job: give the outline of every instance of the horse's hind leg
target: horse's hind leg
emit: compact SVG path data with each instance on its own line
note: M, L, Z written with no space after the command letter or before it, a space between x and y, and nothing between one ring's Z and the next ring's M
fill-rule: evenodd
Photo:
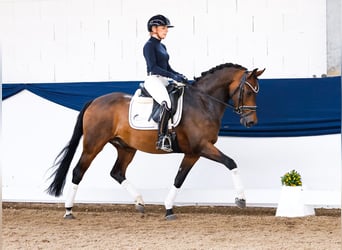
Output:
M83 151L79 160L77 164L73 170L72 182L68 193L67 194L65 202L65 207L66 211L64 217L66 219L73 219L75 218L72 213L72 208L74 204L75 199L79 183L80 183L85 173L89 167L91 163L100 150L99 148L97 151L91 151L91 153L88 152L84 150Z
M110 173L110 174L123 188L127 190L127 191L133 198L135 202L135 206L138 211L142 213L144 213L144 202L141 195L135 188L126 178L126 171L128 166L132 160L135 155L136 151L136 149L131 148L126 145L123 145L122 142L119 144L112 144L116 147L118 156L116 161Z

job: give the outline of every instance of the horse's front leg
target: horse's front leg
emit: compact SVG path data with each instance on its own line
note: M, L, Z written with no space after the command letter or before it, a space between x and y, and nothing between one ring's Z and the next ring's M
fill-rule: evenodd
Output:
M246 200L244 192L244 188L238 171L237 166L234 160L224 154L219 150L212 144L208 144L207 147L203 148L201 155L202 156L206 158L223 164L230 170L231 170L233 183L237 194L237 196L235 199L235 204L240 208L245 208L246 206Z
M174 201L180 188L182 185L186 177L190 171L192 167L196 162L199 158L199 156L185 155L182 161L177 174L174 181L174 185L171 188L165 200L164 204L166 209L166 213L165 218L167 220L172 220L176 219L176 217L173 212L173 207Z

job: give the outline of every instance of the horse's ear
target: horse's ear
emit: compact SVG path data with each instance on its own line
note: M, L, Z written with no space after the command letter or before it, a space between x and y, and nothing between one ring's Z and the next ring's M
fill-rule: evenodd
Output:
M250 76L256 77L256 75L258 68L255 68L250 74Z
M250 74L249 76L252 77L257 78L265 71L265 67L263 70L259 70L258 72L258 68L255 68Z
M259 72L257 67L256 69L254 69L252 73L256 78L263 74L263 73L266 69L265 67L263 70L259 70Z

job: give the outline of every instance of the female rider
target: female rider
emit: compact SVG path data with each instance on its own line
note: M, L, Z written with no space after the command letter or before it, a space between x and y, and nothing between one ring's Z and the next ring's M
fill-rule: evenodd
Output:
M171 103L166 87L169 83L169 79L173 79L177 82L187 83L188 81L186 77L172 69L169 64L169 55L164 44L160 41L165 38L168 32L168 28L174 27L170 23L169 19L162 15L155 15L148 20L147 28L150 33L150 38L144 46L143 51L147 66L147 72L148 76L144 84L146 89L155 100L157 102L162 106L158 126L158 138L156 148L169 152L172 152L172 148L170 135L167 133L168 129L168 122L170 118Z

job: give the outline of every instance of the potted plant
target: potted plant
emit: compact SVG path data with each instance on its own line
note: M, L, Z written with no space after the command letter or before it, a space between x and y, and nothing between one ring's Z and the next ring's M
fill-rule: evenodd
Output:
M290 187L297 186L302 186L302 183L301 176L297 171L293 170L291 171L286 173L282 176L281 177L281 182L283 186L292 186Z
M296 170L292 170L284 174L281 178L282 188L278 205L276 213L276 216L291 217L297 217L309 215L314 215L315 213L313 207L305 204L304 199L302 184L302 179L300 174Z

